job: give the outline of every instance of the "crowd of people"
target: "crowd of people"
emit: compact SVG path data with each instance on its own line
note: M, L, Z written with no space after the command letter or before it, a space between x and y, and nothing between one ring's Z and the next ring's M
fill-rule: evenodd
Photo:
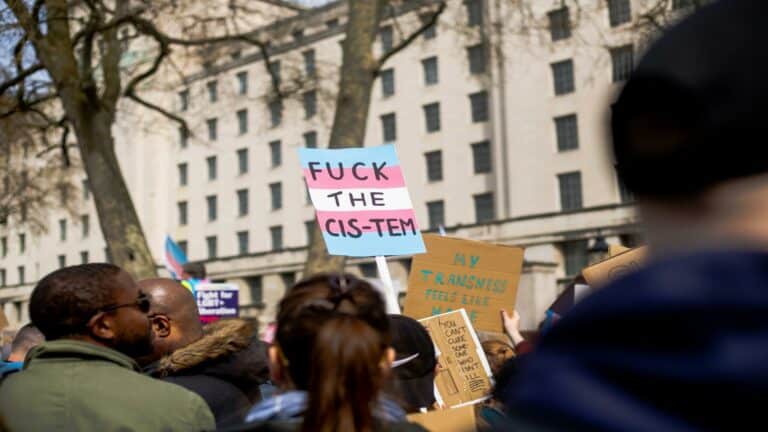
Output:
M636 196L652 258L646 266L599 289L567 311L531 344L521 334L517 311L498 312L508 338L485 338L481 344L496 379L489 400L476 406L477 429L525 431L576 430L637 431L741 430L762 424L762 403L768 391L768 176L767 122L768 82L763 77L768 55L761 43L767 40L768 1L724 0L707 7L674 27L650 48L612 107L611 128L616 167L624 183ZM304 279L289 289L279 305L273 342L261 342L252 323L235 318L202 325L191 290L170 279L134 280L130 274L111 264L86 264L59 269L39 280L29 301L31 323L20 330L0 371L0 430L17 431L365 431L421 431L425 428L408 420L408 414L448 410L435 400L434 385L440 358L424 326L407 316L387 315L383 297L368 282L346 274L320 274Z

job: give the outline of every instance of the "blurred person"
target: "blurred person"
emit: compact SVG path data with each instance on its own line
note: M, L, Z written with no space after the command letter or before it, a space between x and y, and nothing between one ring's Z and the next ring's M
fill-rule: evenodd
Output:
M188 289L172 279L157 278L139 281L138 286L152 300L149 315L154 335L152 355L139 360L141 364L151 363L144 370L150 375L181 386L198 394L205 400L213 413L218 427L222 427L242 423L246 414L253 404L261 400L260 387L269 377L267 357L267 345L258 339L253 324L239 319L221 320L202 327L196 301Z
M732 0L711 3L667 32L649 50L622 91L612 113L613 147L619 173L626 187L636 195L652 258L647 267L607 285L573 307L542 339L520 368L518 377L500 394L515 420L508 428L547 427L563 430L636 431L746 430L763 423L764 402L768 389L768 189L768 147L761 140L768 132L768 84L763 73L768 65L768 26L768 1Z
M284 393L262 402L252 409L247 418L252 424L243 430L264 431L278 430L285 431L422 431L422 427L406 423L405 413L396 403L382 396L381 391L394 358L384 301L378 292L366 282L349 275L329 275L321 274L302 281L295 285L280 302L278 313L276 341L269 351L271 370L273 381L281 385Z
M0 367L0 381L9 375L22 369L27 352L32 348L44 342L45 338L42 334L33 324L30 323L25 325L18 331L11 344L11 351L6 361L3 361Z
M392 366L392 378L389 382L392 388L388 389L405 410L408 413L415 413L435 408L438 408L434 392L435 386L434 382L437 365L436 353L433 342L429 334L422 324L412 318L401 315L389 315L389 323L392 337L391 346L395 350L396 356Z
M147 314L150 308L149 298L140 291L130 275L116 266L109 264L83 264L54 271L39 281L32 293L29 308L32 322L48 341L29 350L23 372L8 377L0 388L0 414L8 431L92 430L155 431L191 431L212 430L215 426L213 416L205 403L199 396L180 387L147 377L139 373L139 366L131 357L145 355L151 351L151 329Z

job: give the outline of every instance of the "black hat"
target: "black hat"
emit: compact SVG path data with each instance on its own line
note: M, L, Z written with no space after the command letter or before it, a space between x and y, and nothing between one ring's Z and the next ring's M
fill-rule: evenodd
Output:
M392 338L392 346L396 352L396 359L393 365L393 374L401 397L408 406L417 409L423 407L429 408L435 403L434 392L434 380L437 363L434 344L424 326L414 319L400 315L389 315L390 327Z

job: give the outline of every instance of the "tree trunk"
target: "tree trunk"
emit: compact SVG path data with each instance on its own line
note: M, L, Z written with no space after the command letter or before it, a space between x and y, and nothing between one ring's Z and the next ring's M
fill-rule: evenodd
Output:
M339 88L329 146L333 149L363 147L372 89L377 71L377 62L373 55L372 46L377 36L383 9L388 0L348 0L349 16L343 48L343 56ZM344 270L346 257L329 255L319 227L316 225L308 251L307 260L304 269L304 276L325 272L340 272Z
M123 268L137 278L153 277L157 275L155 264L148 246L128 189L121 172L114 148L114 140L111 132L112 116L104 112L97 112L79 116L74 123L79 147L94 199L102 232L113 263Z

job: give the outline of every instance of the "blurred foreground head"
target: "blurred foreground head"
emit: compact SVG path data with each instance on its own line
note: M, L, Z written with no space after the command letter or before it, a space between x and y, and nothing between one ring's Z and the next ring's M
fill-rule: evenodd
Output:
M768 228L763 221L768 207L768 145L763 141L768 134L768 83L763 73L768 65L768 50L763 49L768 38L768 28L762 21L768 14L768 1L733 0L720 2L699 12L695 18L687 20L667 33L647 53L626 85L612 111L613 147L619 174L627 188L637 196L642 214L648 227L649 242L658 251L670 250L685 246L705 246L751 242L768 245Z
M8 358L8 362L20 362L24 361L27 352L32 348L46 341L45 338L41 332L31 323L22 327L18 332L14 338L11 347L11 352Z

